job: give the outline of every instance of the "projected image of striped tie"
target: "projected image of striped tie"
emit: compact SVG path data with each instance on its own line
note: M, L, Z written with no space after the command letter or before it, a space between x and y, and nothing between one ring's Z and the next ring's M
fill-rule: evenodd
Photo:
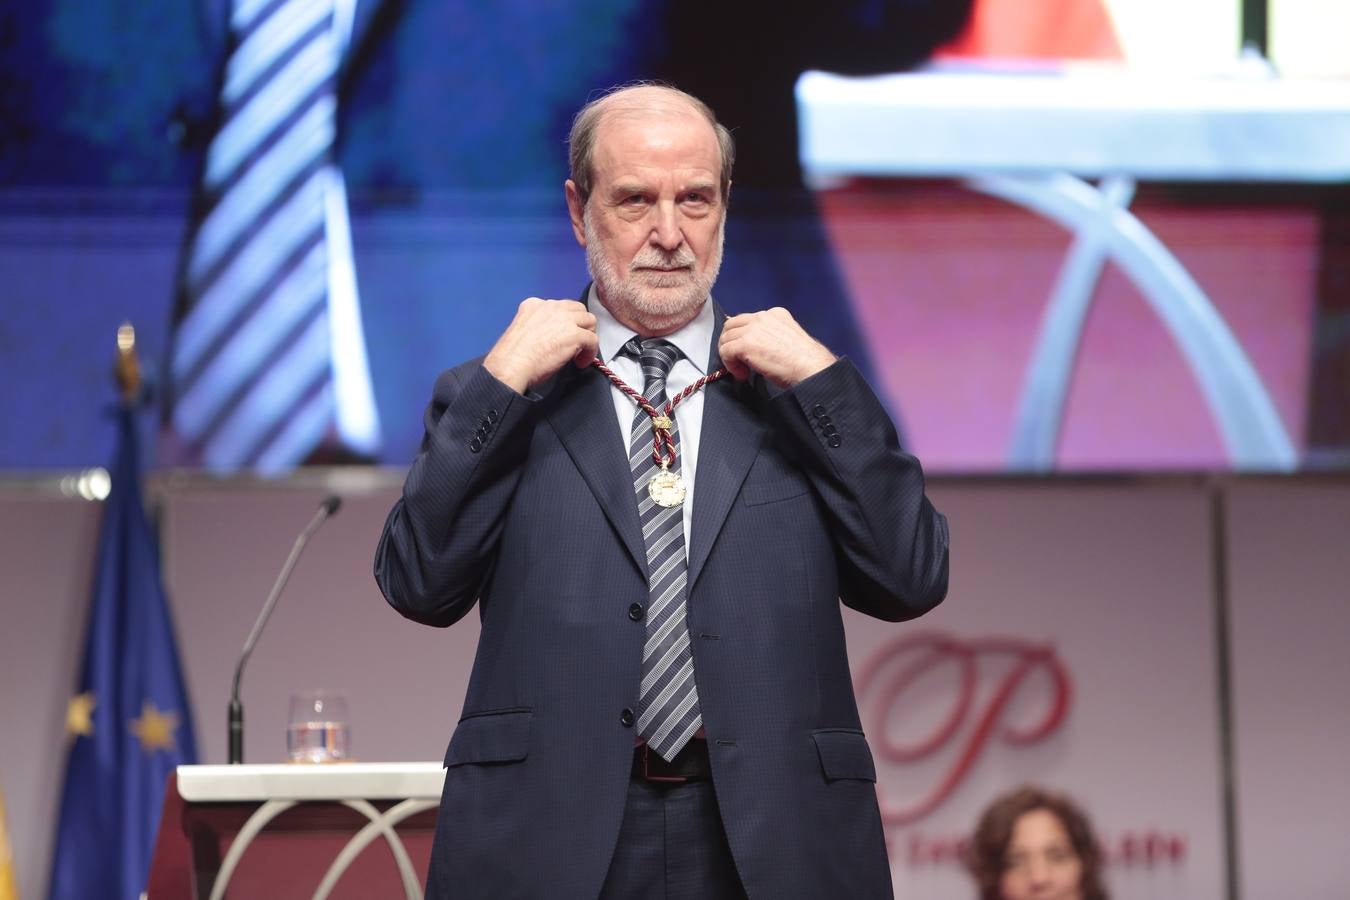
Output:
M351 0L236 0L231 11L232 46L221 87L219 124L208 150L201 186L201 213L183 266L182 297L171 357L172 424L181 462L199 464L219 473L245 469L278 475L312 457L322 448L370 457L379 449L379 432L360 321L344 186L332 154L336 132L336 75L351 20Z

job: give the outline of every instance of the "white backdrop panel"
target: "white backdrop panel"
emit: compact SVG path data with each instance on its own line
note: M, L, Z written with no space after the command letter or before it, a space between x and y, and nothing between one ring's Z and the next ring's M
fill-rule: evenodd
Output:
M972 897L973 885L950 854L952 844L970 833L980 812L993 797L1026 781L1070 792L1090 812L1112 861L1107 876L1117 900L1220 897L1223 889L1217 694L1207 496L1198 482L1144 482L1108 486L1065 483L944 484L932 493L951 519L953 573L949 598L935 613L914 623L891 628L854 615L848 621L854 679L889 642L922 633L940 632L954 641L944 664L889 706L889 718L872 705L875 689L863 683L864 724L877 757L884 806L893 821L952 776L964 751L974 758L947 798L929 814L889 829L897 896L941 900ZM963 651L973 654L978 676L968 714L949 739L924 760L902 763L885 758L883 731L912 743L935 735L954 711L962 689L954 661ZM1044 738L1021 745L1002 739L1007 728L1031 731L1051 725ZM1014 683L1016 660L1042 659ZM975 724L987 714L992 732L981 741ZM1055 702L1068 702L1060 725L1053 727ZM1015 686L1005 706L996 706L997 690ZM1054 671L1067 678L1067 694L1055 685Z
M1350 895L1350 854L1346 854L1350 825L1350 699L1350 655L1346 647L1350 634L1350 485L1334 482L1290 484L1270 481L1236 485L1229 493L1229 523L1238 824L1243 896L1250 898L1298 897L1304 900L1342 900Z

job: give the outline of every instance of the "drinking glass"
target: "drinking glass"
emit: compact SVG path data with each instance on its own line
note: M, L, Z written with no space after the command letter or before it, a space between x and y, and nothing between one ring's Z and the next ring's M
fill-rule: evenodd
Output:
M291 695L287 739L287 747L290 761L300 763L322 763L343 761L349 757L349 731L347 703L343 695L327 690L306 690Z

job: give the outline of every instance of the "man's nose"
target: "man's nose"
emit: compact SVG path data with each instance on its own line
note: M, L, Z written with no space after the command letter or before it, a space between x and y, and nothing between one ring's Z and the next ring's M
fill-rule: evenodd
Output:
M1027 877L1032 887L1043 886L1049 881L1050 875L1050 867L1045 860L1037 859L1033 859L1028 862L1027 869Z
M653 223L650 238L651 243L668 252L678 249L684 240L682 232L679 212L674 203L657 203L654 209L655 219Z

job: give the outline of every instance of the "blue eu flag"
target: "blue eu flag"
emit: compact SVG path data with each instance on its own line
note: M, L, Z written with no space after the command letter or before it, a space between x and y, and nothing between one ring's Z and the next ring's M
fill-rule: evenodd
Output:
M104 508L82 672L66 718L70 744L50 890L53 900L100 898L136 899L144 889L159 821L166 777L179 764L196 762L196 751L189 708L160 570L155 537L142 504L135 417L132 403L124 403L117 412L119 435L109 494Z

